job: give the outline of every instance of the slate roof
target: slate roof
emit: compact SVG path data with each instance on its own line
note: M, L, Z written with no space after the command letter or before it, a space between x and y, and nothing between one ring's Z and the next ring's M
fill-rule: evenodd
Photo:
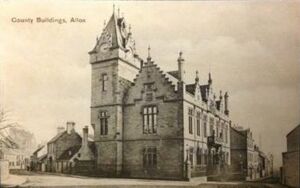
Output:
M41 146L34 151L33 154L36 154L37 153L45 147L45 145L43 145Z
M68 132L66 131L62 131L64 132L59 133L51 139L48 143L48 144L54 142L59 138L66 133Z
M193 95L195 94L195 84L188 84L190 85L186 85L186 91Z
M81 147L81 145L78 145L71 147L66 150L59 156L58 160L68 160L72 158L79 150Z
M174 78L179 79L179 71L178 70L176 71L172 71L166 72L169 74L173 76Z

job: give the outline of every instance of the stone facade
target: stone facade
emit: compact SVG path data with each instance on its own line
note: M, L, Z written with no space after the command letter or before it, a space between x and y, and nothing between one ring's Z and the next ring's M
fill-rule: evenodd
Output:
M159 67L151 58L149 48L147 61L142 60L137 54L132 34L123 17L119 17L113 14L105 27L101 36L97 38L95 47L89 52L92 72L91 123L94 129L94 135L96 150L96 167L97 175L145 178L188 179L192 176L204 176L223 173L230 164L230 125L228 103L228 93L221 93L216 97L213 87L212 79L209 73L208 84L200 85L197 72L194 84L187 84L185 78L185 62L181 52L178 59L178 69L174 71L164 72Z
M287 185L291 187L300 187L300 136L300 125L299 125L295 128L286 136L287 140L287 152L282 153L283 161L283 171L282 178L283 184Z

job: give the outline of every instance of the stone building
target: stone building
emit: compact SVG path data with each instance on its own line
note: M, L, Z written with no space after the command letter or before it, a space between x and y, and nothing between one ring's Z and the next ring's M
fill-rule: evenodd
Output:
M224 173L230 163L230 150L228 93L219 92L217 98L213 87L213 81L210 73L207 84L200 84L197 71L194 83L188 84L185 77L185 66L189 63L185 61L181 52L179 55L176 70L165 72L160 69L158 65L162 62L155 63L151 57L149 47L146 61L139 57L136 51L133 35L124 18L113 13L109 21L105 26L100 37L96 39L96 46L89 52L92 72L91 121L93 127L96 150L96 169L98 175L149 178L180 179L187 179L193 176L199 176L206 177L207 175Z
M230 130L230 138L231 160L231 170L233 174L235 179L246 180L256 179L260 177L259 174L260 174L259 169L259 154L260 152L258 147L254 144L254 140L252 136L252 132L248 129L244 129L241 127L234 127L232 126Z
M282 171L282 183L291 187L300 187L300 124L288 133L286 137L287 139L287 151L283 153L282 154L283 164Z
M76 132L74 128L75 124L74 122L67 122L66 126L66 130L61 129L58 129L58 132L55 137L52 138L47 144L47 152L46 171L53 172L59 171L59 167L58 158L68 149L72 147L76 146L80 147L82 140L81 136Z

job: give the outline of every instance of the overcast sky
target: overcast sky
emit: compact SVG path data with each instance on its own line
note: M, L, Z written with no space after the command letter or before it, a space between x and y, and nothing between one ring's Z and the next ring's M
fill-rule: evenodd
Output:
M176 70L178 53L181 49L186 62L189 82L194 82L195 70L199 70L201 83L206 83L209 68L212 74L214 89L218 94L220 90L229 91L230 101L230 115L233 121L246 128L251 128L257 141L260 134L263 151L274 153L276 164L281 164L281 152L286 150L286 134L300 122L300 1L278 2L280 1L250 2L243 1L213 2L205 1L201 2L115 2L116 8L119 6L126 19L132 26L132 32L137 44L137 50L141 57L146 58L148 44L151 44L151 55L155 62L164 70ZM1 106L12 111L13 117L25 127L36 135L38 141L47 140L55 135L57 126L65 126L66 121L75 121L77 130L81 132L82 126L90 124L90 79L91 75L88 52L94 47L96 37L101 34L104 20L108 20L112 13L112 2L80 1L66 1L58 3L40 3L0 1L0 25L1 29L0 44ZM68 19L74 17L86 19L86 23L48 24L11 23L12 17L21 18L51 17Z

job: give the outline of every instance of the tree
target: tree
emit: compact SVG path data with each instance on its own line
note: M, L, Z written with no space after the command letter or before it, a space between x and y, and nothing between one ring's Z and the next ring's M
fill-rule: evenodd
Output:
M9 111L5 111L5 110L0 108L0 131L10 128L19 126L20 125L16 122L12 122L9 116Z

